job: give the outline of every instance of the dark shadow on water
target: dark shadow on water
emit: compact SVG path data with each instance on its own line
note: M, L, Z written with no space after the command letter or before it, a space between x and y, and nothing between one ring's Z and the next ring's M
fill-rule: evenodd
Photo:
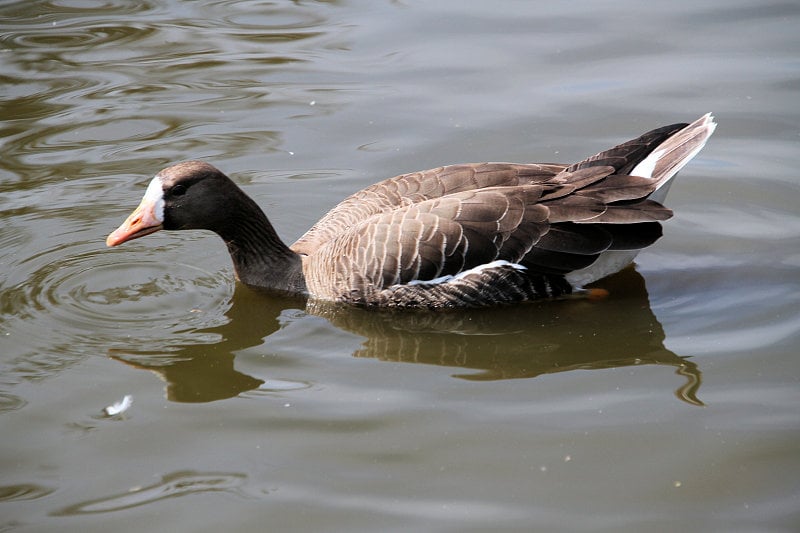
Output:
M475 381L529 378L563 371L600 369L651 364L672 366L685 381L674 393L681 400L694 405L703 405L696 395L702 380L697 364L664 348L664 331L650 308L644 280L632 267L598 283L611 294L598 302L577 298L558 301L546 301L505 308L451 312L394 312L305 303L303 299L263 295L241 286L237 286L226 324L198 331L218 335L222 340L206 345L180 346L165 359L133 350L111 354L114 358L136 367L156 372L167 384L167 395L170 400L180 402L206 402L232 397L263 385L263 381L234 369L235 352L261 344L269 351L269 336L280 329L279 318L283 311L303 309L309 314L323 317L336 327L365 338L363 345L352 355L386 361L438 365L462 369L454 377Z

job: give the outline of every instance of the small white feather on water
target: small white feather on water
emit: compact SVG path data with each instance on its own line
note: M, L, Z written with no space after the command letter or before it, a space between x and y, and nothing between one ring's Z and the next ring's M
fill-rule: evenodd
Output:
M113 404L104 408L103 411L106 415L111 416L115 416L125 412L131 407L133 400L131 395L125 395L120 401Z

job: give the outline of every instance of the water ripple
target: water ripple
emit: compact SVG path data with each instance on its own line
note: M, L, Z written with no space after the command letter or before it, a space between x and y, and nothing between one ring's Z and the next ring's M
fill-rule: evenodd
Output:
M71 49L81 49L85 47L98 46L124 40L132 41L142 38L153 30L143 28L141 29L129 26L101 26L93 27L65 28L60 26L54 30L53 26L37 31L7 35L0 41L3 46L10 48L24 48L29 53L37 49L49 50L54 49L61 52Z
M161 353L170 351L177 342L208 342L211 335L194 333L197 329L219 324L229 306L233 285L224 273L210 273L196 266L145 258L120 263L118 254L100 247L93 241L57 243L38 253L26 254L12 266L13 273L0 297L0 322L7 335L14 335L14 342L28 347L26 356L12 361L4 373L7 377L35 379L48 375L84 355L103 354L110 348L121 346L130 347L132 340L128 332L136 330L136 347Z
M330 73L303 71L321 53L334 55L349 46L342 41L343 26L331 26L328 19L337 6L276 4L272 2L241 3L227 0L185 6L186 14L178 19L162 6L143 2L104 1L62 5L60 1L33 1L0 6L0 49L4 49L4 94L0 98L7 112L0 134L5 139L0 154L11 170L9 182L29 181L31 174L59 166L138 160L145 154L165 162L191 155L195 157L232 157L280 150L284 138L279 130L263 127L291 117L308 115L308 101L319 102L312 110L317 114L330 113L342 105L335 91L351 87L349 78L331 86ZM303 83L287 83L285 73L302 73ZM254 108L275 110L268 120L251 113ZM219 127L220 121L238 123L236 135ZM327 91L323 99L316 90Z
M257 2L244 6L237 0L223 0L221 1L205 3L205 8L214 10L233 28L245 29L263 34L291 30L295 31L312 28L324 28L327 21L326 17L320 15L320 10L307 9L297 5L293 6L277 4L273 2Z
M166 499L204 492L223 492L239 495L243 494L241 488L247 479L247 475L240 473L209 473L189 471L180 471L164 476L160 482L147 487L135 487L126 492L116 494L75 504L51 513L52 516L64 516L113 512L158 502Z
M21 501L34 500L48 495L56 491L54 489L31 483L23 483L12 485L0 486L0 502Z
M5 392L0 392L0 413L17 410L25 406L27 402L21 398L15 395Z
M84 19L99 18L98 13L102 13L102 17L108 19L125 15L139 14L146 11L152 10L152 4L146 1L130 2L123 0L83 0L80 4L67 0L31 0L23 2L14 2L0 7L0 12L6 25L23 26L52 26L54 22L74 18Z
M648 288L654 296L653 310L659 315L668 318L664 325L669 334L669 345L671 349L687 354L731 353L753 351L786 342L800 330L800 295L796 290L798 269L778 264L756 268L737 265L735 257L722 262L719 254L713 257L727 266L700 266L700 262L709 258L694 258L678 255L674 257L662 256L661 272L655 272L648 276ZM675 269L685 268L691 265L691 275L674 276ZM748 279L759 279L759 283L749 283ZM698 264L691 264L693 258Z

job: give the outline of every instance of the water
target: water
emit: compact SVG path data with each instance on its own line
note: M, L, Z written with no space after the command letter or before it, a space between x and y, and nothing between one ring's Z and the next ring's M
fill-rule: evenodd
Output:
M790 2L681 1L644 7L640 3L430 2L81 2L27 0L0 4L0 140L0 418L0 529L7 531L284 531L485 531L791 531L800 528L799 304L800 232L796 162L800 143L798 6ZM574 161L659 125L692 119L713 110L721 125L707 147L680 175L667 202L676 212L658 243L639 256L637 267L598 284L612 291L608 300L547 302L509 309L446 314L339 311L257 294L234 283L227 254L216 236L200 233L160 233L111 250L102 241L135 206L152 174L175 161L205 158L231 175L263 206L286 241L292 242L343 196L387 176L449 163L480 161ZM132 407L113 417L102 410L129 394Z

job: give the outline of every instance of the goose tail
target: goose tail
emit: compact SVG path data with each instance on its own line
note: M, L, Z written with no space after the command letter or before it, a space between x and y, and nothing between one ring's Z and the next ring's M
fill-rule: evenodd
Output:
M704 146L716 127L712 113L707 113L690 124L666 126L645 134L641 137L602 153L574 166L579 168L585 165L602 164L613 164L616 153L622 149L630 153L635 162L635 149L651 150L642 160L635 164L626 162L615 168L619 173L651 179L657 182L655 190L648 195L648 199L663 204L673 178ZM631 250L610 250L603 252L597 260L588 267L571 272L565 276L573 286L580 287L616 272L632 262L638 253L638 249ZM655 148L649 149L656 142Z
M658 182L656 189L648 198L660 203L664 201L673 177L704 147L708 139L714 131L717 125L712 114L708 113L670 136L659 145L630 171L631 175L652 179Z

